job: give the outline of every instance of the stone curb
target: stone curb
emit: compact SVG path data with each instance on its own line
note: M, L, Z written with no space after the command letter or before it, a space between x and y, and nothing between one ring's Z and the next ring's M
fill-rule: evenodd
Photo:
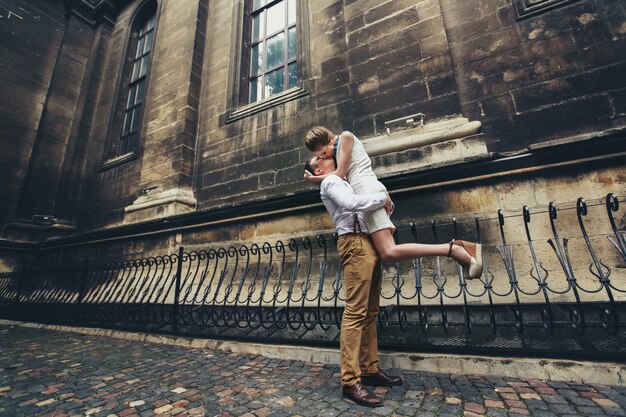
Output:
M626 364L619 363L564 360L540 358L492 358L484 356L443 354L421 354L397 352L379 352L381 368L396 368L405 370L464 375L484 375L517 378L620 386L626 386ZM339 364L339 349L312 347L254 343L160 335L96 328L75 327L13 321L0 319L0 324L78 333L96 336L110 337L127 340L180 346L194 348L219 350L227 352L261 355L269 358L315 362L325 364Z

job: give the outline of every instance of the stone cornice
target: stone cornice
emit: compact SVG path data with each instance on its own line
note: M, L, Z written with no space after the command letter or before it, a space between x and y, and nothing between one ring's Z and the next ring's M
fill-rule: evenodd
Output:
M91 26L95 26L102 22L105 22L111 25L115 23L116 18L121 9L133 1L131 0L65 0L66 6L69 14L75 16Z

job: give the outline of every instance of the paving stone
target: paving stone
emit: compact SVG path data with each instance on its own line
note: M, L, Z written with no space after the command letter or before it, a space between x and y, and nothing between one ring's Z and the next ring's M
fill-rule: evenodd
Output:
M547 404L542 401L536 400L524 400L523 402L528 406L526 407L532 410L545 410L547 411L549 409Z
M269 359L260 356L146 343L15 326L0 325L0 370L0 417L71 417L75 416L104 417L166 416L281 417L408 416L433 417L456 416L520 417L530 415L538 417L595 416L624 416L626 388L469 375L456 375L390 370L392 374L401 375L405 382L402 387L372 388L385 402L384 407L372 409L342 401L338 366L289 360Z
M488 416L493 417L508 417L508 415L507 411L503 408L487 408L486 413Z
M603 411L603 410L598 407L579 406L581 407L577 407L578 412L579 414L594 415L605 415Z
M574 397L566 399L570 402L578 406L594 406L595 404L591 399L585 398L575 397Z
M533 416L536 417L558 417L556 416L558 415L551 411L537 410L533 412Z
M467 411L475 413L481 414L485 412L485 408L482 404L476 403L468 402L464 404L464 409Z
M621 408L609 408L602 410L604 411L606 415L613 416L617 416L624 417L626 414L626 413L625 409L620 407Z
M554 403L549 403L548 406L550 410L560 415L563 414L575 414L576 410L574 406L568 404Z
M485 406L491 408L505 408L505 405L503 401L489 400L485 400Z
M620 405L613 401L609 399L605 398L592 398L593 401L597 404L604 408L621 408Z

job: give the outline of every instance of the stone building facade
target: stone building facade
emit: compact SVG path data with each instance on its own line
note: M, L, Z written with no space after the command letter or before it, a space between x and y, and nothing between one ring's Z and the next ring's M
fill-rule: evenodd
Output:
M313 125L324 125L335 131L350 130L365 142L376 171L398 206L395 219L406 239L411 221L418 225L420 241L432 241L431 219L443 224L456 215L462 237L474 238L473 215L487 219L481 237L493 249L499 238L495 215L498 209L512 219L512 241L525 239L520 223L522 206L543 213L551 202L568 207L581 195L592 205L610 192L626 196L626 3L612 0L326 0L314 1L296 0L0 0L0 79L4 82L0 103L1 270L23 269L35 262L69 262L73 260L115 260L177 252L177 247L196 248L273 241L332 231L332 224L319 201L318 191L303 181L303 164L310 154L303 144L304 133Z

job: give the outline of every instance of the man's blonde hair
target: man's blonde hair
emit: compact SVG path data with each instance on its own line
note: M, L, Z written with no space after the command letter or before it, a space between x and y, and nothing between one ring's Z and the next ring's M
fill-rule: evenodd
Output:
M333 137L332 132L328 129L322 126L315 126L308 131L305 138L305 144L308 149L313 152L322 146L328 145Z

